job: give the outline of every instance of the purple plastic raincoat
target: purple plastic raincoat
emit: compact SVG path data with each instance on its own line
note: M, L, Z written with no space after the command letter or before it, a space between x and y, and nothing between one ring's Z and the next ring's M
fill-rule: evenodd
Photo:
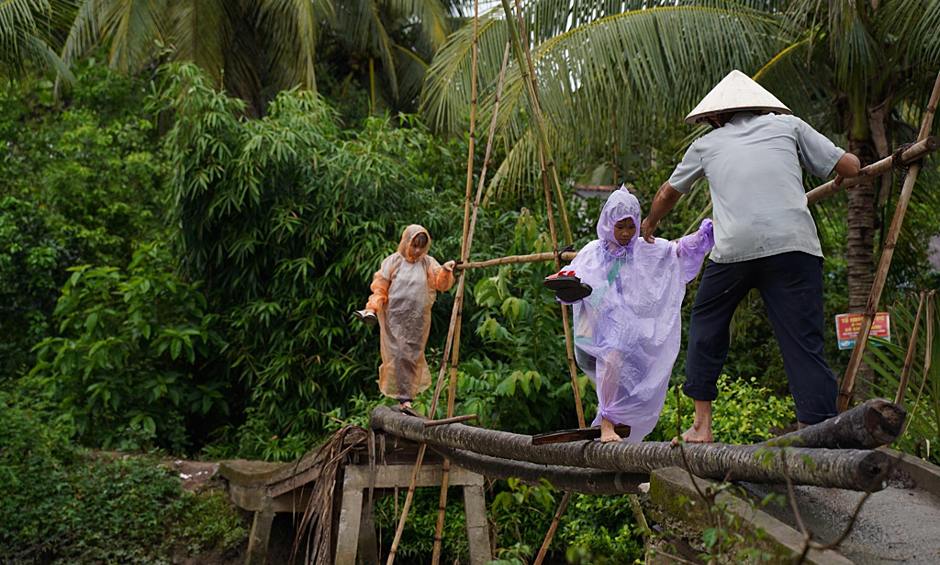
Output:
M662 410L673 366L680 347L681 321L680 309L687 283L695 278L707 253L714 244L711 220L705 219L698 231L675 242L657 238L652 245L640 238L641 214L638 200L625 187L611 194L602 211L597 226L598 239L585 246L568 268L594 289L590 296L574 304L576 360L579 366L596 384L599 402L598 413L592 425L599 425L602 416L616 424L631 425L631 434L625 440L639 442L654 429ZM614 224L627 217L633 218L638 232L627 246L620 246L614 236Z

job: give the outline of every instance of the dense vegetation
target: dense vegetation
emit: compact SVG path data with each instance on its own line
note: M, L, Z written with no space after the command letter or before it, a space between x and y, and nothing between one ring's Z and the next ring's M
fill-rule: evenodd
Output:
M416 111L426 63L458 20L414 28L400 5L362 0L354 9L375 5L391 41L375 46L364 28L345 38L337 21L302 39L319 40L316 67L304 67L299 52L281 48L297 40L295 28L255 51L233 41L224 57L187 35L173 46L152 44L169 23L154 18L136 31L108 24L57 63L44 52L12 62L0 56L0 180L0 562L157 563L204 552L233 553L245 537L245 523L217 494L182 492L178 478L157 462L167 457L291 460L319 443L343 422L365 425L370 409L383 402L376 388L377 331L352 320L349 313L364 306L372 274L410 222L425 225L433 239L431 254L443 262L459 255L467 146L464 89L431 92L448 100L446 120L426 105L421 115L373 112L384 107ZM528 433L576 426L558 308L541 283L551 264L517 264L470 273L457 385L457 413L477 413L482 426ZM739 307L732 324L733 343L715 416L717 440L737 443L763 440L794 421L780 354L756 291ZM507 143L526 134L527 116L516 104L494 152L499 174L493 188L476 228L474 259L551 250L543 203L525 182L533 173L530 148ZM627 179L646 209L688 142L686 130L664 123L651 124L631 109L636 128L622 128L560 151L562 178L598 183ZM929 240L940 230L937 169L933 163L924 170L883 301L898 322L895 339L872 352L883 395L894 396L917 306L907 293L936 285L937 275L927 261ZM642 551L626 497L575 497L555 540L555 556L575 563L632 562ZM561 495L551 488L498 481L489 492L499 560L527 560L538 547ZM847 198L843 195L814 210L826 253L826 319L848 309ZM937 441L940 363L923 376L917 360L907 399L921 407L899 447L917 454L925 440ZM420 492L399 554L410 561L427 561L438 493ZM219 32L248 42L292 17L289 11L258 20L247 1ZM696 223L708 203L707 186L698 186L664 222L660 236L675 239ZM577 247L592 239L601 200L579 200L569 188L565 193ZM439 294L427 354L433 373L439 365L453 293ZM53 11L38 10L22 36L63 43L62 22L39 17L83 3L52 2ZM444 552L452 559L466 555L459 496L450 497ZM671 391L653 440L669 439L693 407ZM847 361L827 323L827 356L838 375ZM378 506L377 521L386 533L394 527L394 501L385 498ZM434 71L471 35L465 26L444 46ZM597 399L586 376L579 378L586 415L593 417ZM895 111L896 138L902 140L915 110ZM921 329L919 351L940 350L940 326L929 343ZM146 458L113 458L101 449L149 453ZM222 73L224 59L244 62L237 73ZM673 371L677 383L684 373L684 350ZM590 116L624 110L625 99ZM897 191L886 194L881 210L891 210ZM430 393L415 399L418 410L426 410ZM356 15L341 5L338 23ZM484 45L502 46L502 38L486 36ZM832 118L807 110L819 125ZM691 283L684 320L698 283ZM449 3L427 3L437 14ZM676 106L699 95L689 90ZM919 93L919 78L906 91ZM493 75L491 56L483 74ZM756 17L746 25L767 26Z

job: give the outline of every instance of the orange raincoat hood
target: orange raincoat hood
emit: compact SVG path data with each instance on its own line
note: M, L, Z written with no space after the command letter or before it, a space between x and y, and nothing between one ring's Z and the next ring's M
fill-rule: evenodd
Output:
M397 252L410 263L418 261L428 253L431 242L430 236L427 230L422 226L415 224L411 224L403 231ZM415 237L423 233L427 237L428 243L423 248L417 258L412 258L409 252L409 248Z

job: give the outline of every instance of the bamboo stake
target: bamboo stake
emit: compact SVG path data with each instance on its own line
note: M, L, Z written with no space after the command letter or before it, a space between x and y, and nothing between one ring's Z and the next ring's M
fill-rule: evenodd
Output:
M508 40L505 49L497 89L482 169L473 205L461 258L461 262L468 261L479 210L480 202L490 160L505 72L508 65L509 45ZM432 565L439 565L442 542L442 535L446 508L449 483L449 474L451 463L449 459L445 459L443 465L442 482L436 526L432 552ZM457 316L455 337L451 359L450 377L446 418L452 418L454 410L456 387L457 366L459 361L460 336L462 324L463 293L456 300ZM466 270L460 272L460 278L464 281Z
M430 427L454 423L458 423L477 419L477 414L470 414L468 415L464 415L436 420L432 420L423 422L423 427Z
M543 188L553 248L557 253L558 247L548 183L547 169L551 169L566 234L566 239L569 244L572 240L560 187L552 156L546 127L544 123L538 99L534 76L534 68L524 33L522 13L518 0L516 1L519 23L522 33L512 24L513 16L508 0L502 0L512 43L526 88L526 92L539 134L539 154ZM566 305L561 304L561 310L568 357L569 370L575 399L577 415L580 429L586 427L574 359L571 329L569 324ZM566 492L561 501L534 564L540 565L544 559L570 498L570 493ZM556 254L555 259L556 271L561 269L561 259Z
M475 147L475 131L477 80L478 35L478 0L475 0L474 29L471 76L471 104L465 205L462 235L462 255L466 252L471 235L469 225L472 186L473 158ZM455 342L459 342L459 313L465 286L465 271L459 277L447 338L445 342L445 349L438 378L428 416L432 418L436 410L450 353ZM419 448L409 485L408 491L387 561L387 565L393 565L396 552L399 545L415 490L417 479L427 447L423 443Z
M522 44L526 57L529 75L531 81L532 89L536 106L535 110L541 115L540 101L538 95L538 86L535 80L534 69L531 53L525 28L521 5L519 0L515 0L519 27ZM566 245L570 245L573 241L572 234L566 211L565 204L556 167L551 158L547 164L547 168L552 174L555 192L558 202L562 219L562 223L565 234L565 241ZM545 157L542 147L539 147L540 159L544 161ZM545 151L551 151L548 147L546 135L546 142L544 143ZM546 168L546 163L542 162L543 168Z
M534 88L534 78L528 71L527 59L520 38L520 33L516 26L512 24L514 18L508 0L501 0L506 14L510 37L517 62L521 68L523 81L526 88L526 92L539 134L539 141L541 149L541 154L550 164L552 160L550 146L546 129ZM571 330L567 315L567 307L561 303L561 308L567 348L569 365L576 405L579 427L586 427L583 412L574 359ZM542 165L543 189L545 193L547 212L553 249L558 249L557 240L551 204L551 199L546 178L546 169L547 163L543 161ZM560 259L556 256L555 260L556 268L561 269Z
M456 269L459 270L482 268L507 264L551 261L555 259L557 253L551 252L534 254L509 256L476 262L468 262L457 265ZM562 261L569 261L573 259L577 256L577 252L565 252L560 254Z
M907 353L901 375L898 389L895 399L895 404L901 404L905 396L908 381L912 365L917 342L917 338L920 321L926 295L926 291L921 291L919 304L914 323Z
M842 412L847 408L863 358L874 317L877 310L895 248L900 234L900 229L909 203L913 188L921 167L921 161L911 164L906 175L895 213L882 254L862 322L841 387L837 404L838 411ZM937 77L926 111L918 137L918 141L925 140L930 132L940 95L940 72Z
M905 425L899 437L903 437L914 418L926 383L931 366L932 359L933 333L935 296L936 290L931 290L927 295L928 304L927 305L926 320L927 332L926 337L927 347L926 347L922 381L921 385L915 398L914 404L911 410L911 416L905 421Z
M889 173L894 168L894 156L889 156L861 169L858 175L849 179L845 179L837 188L833 181L829 181L815 188L806 194L808 205L812 205L825 198L859 184L868 179ZM939 149L940 149L940 138L929 136L913 144L901 153L900 160L902 165L908 165Z

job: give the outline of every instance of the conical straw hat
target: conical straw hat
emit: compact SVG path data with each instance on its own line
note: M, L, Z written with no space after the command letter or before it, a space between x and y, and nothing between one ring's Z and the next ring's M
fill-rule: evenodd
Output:
M783 114L792 114L791 110L781 102L772 94L743 73L737 70L733 70L717 85L712 89L688 115L685 120L689 124L696 124L701 118L723 112L743 110L758 110L771 111Z

